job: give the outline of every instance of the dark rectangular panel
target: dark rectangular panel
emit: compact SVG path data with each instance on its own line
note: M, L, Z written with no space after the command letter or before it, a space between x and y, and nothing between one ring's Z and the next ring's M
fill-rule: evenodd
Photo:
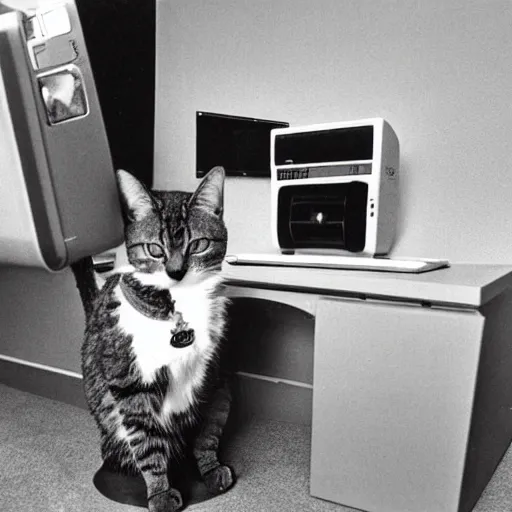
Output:
M94 76L115 169L122 168L130 171L151 188L153 179L154 133L156 0L77 0L77 5Z
M223 166L228 176L270 176L270 135L272 129L287 127L289 123L244 117L234 116L203 112L196 112L196 177L202 177L212 168L216 166Z
M363 126L359 127L342 128L277 135L275 142L275 165L298 164L304 164L320 162L333 162L359 160L369 160L373 158L373 126Z

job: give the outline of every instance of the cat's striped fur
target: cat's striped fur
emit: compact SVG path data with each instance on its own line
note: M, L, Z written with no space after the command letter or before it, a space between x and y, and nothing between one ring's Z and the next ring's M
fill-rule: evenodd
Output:
M125 234L129 265L110 276L94 301L88 317L82 352L82 366L86 399L100 431L102 456L109 467L130 474L142 474L147 485L148 505L150 512L178 511L183 505L180 491L173 487L173 478L188 453L194 454L201 475L211 493L224 492L234 483L234 474L230 468L219 463L217 456L219 440L229 412L230 394L226 383L219 375L218 364L219 349L224 329L226 299L219 294L220 277L219 272L226 249L227 233L222 218L223 170L215 167L203 180L194 194L179 192L150 192L128 172L118 171L118 179L126 220ZM185 332L186 344L175 343L174 335Z

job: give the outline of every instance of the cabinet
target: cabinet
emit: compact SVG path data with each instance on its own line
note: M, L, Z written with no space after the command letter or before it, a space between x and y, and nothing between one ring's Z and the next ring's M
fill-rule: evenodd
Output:
M315 315L311 467L311 492L314 496L371 512L470 512L512 440L512 309L511 268L506 266L456 265L451 268L420 275L375 274L371 272L298 270L253 268L244 277L243 270L227 270L228 288L233 296L252 296L285 302Z

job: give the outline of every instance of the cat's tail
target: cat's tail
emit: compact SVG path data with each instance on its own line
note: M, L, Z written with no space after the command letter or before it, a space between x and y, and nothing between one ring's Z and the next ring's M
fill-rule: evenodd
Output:
M92 313L95 300L99 293L99 288L95 276L93 260L91 256L88 256L70 265L73 272L84 310L87 323Z

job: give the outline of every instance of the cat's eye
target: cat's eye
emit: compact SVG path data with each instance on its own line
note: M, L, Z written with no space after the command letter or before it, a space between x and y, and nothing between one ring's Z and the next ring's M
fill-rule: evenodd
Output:
M164 251L162 247L158 244L154 243L148 243L150 244L146 244L146 249L150 256L154 258L162 258L164 255Z
M192 241L189 245L189 252L192 254L199 254L205 252L210 246L210 240L209 240L205 238L200 238L202 239L196 239Z

